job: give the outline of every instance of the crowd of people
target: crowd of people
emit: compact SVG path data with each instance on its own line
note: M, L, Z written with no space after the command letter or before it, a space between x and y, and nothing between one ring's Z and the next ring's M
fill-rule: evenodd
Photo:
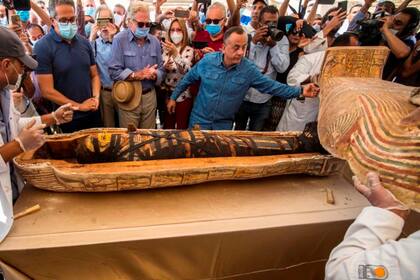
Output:
M119 4L110 8L104 0L97 7L94 0L64 0L50 1L48 9L43 1L29 0L30 10L15 10L11 1L4 1L0 8L0 161L0 203L7 217L12 217L11 205L24 186L10 161L24 151L40 147L44 142L46 125L49 133L71 132L94 127L124 127L178 129L197 128L212 130L303 131L306 124L316 121L319 108L319 78L326 48L340 46L386 46L391 50L383 72L383 79L411 86L420 86L420 69L419 10L415 7L409 7L411 0L405 0L398 8L389 0L376 3L372 0L346 8L334 6L323 15L317 14L319 0L309 7L307 0L298 9L287 15L290 0L284 0L279 7L269 5L265 0L253 0L250 17L244 13L248 0L226 0L228 9L221 3L206 4L201 1L194 1L189 9L161 10L166 0L157 0L155 8L156 16L152 22L150 6L144 2L133 0L127 8ZM368 262L389 264L387 273L397 273L394 263L405 253L409 261L400 262L398 273L408 279L418 276L418 266L412 260L418 260L418 233L407 240L389 244L383 240L397 239L409 211L381 186L377 175L370 173L367 187L355 179L356 188L376 207L366 209L348 231L344 240L333 252L327 266L327 279L351 279L358 270L358 263L367 264L365 273L373 273ZM380 266L381 274L387 266ZM372 217L376 217L376 223L371 223Z
M408 85L419 86L419 59L420 45L415 34L419 21L419 10L409 6L410 0L397 7L390 1L380 2L369 12L374 0L366 0L345 10L335 6L322 15L316 14L320 1L315 1L310 9L306 0L299 10L287 15L289 1L284 1L280 7L271 6L264 0L253 0L250 18L244 15L248 0L227 0L228 9L218 1L209 5L194 0L190 9L161 10L166 0L158 0L154 8L141 1L132 1L127 9L118 3L112 10L104 0L97 7L94 0L79 1L60 0L50 4L48 9L43 1L30 0L30 11L16 11L0 4L0 24L17 34L27 53L39 63L32 71L26 68L22 87L12 94L16 108L24 117L50 113L62 105L71 103L71 108L76 108L72 121L52 127L51 132L72 132L91 127L123 127L181 129L196 127L207 129L269 131L302 131L306 124L316 120L319 104L317 84L326 48L336 46L386 45L391 52L382 78ZM154 22L151 18L151 7L156 11Z

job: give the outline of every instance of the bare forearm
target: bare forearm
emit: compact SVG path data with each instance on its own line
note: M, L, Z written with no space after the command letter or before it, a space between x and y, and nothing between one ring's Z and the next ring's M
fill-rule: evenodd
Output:
M228 8L228 11L229 9L231 15L235 12L236 6L235 2L233 1L235 0L226 0Z
M55 103L55 104L62 105L69 103L70 103L75 106L76 106L80 105L76 102L68 98L56 90L55 89L51 89L43 90L41 86L42 97L46 98L46 99L51 101Z
M229 20L228 26L231 27L235 26L239 26L240 24L240 7L237 7Z
M56 124L56 122L51 113L50 114L46 114L41 116L41 119L42 123L47 125L48 126L52 126L50 125Z
M279 9L279 16L285 16L287 12L287 9L289 4L289 0L284 0L281 5Z
M319 4L319 0L316 0L313 5L307 19L308 24L310 25L314 22L316 15L317 9Z
M410 53L410 48L402 41L397 37L388 29L384 29L382 34L384 34L389 47L390 48L392 53L398 58L403 58L407 57Z
M159 3L159 0L157 0L156 3L155 10L156 8L155 14L156 12L156 17L162 14L161 7Z
M96 75L91 78L92 80L92 94L95 98L99 97L100 93L100 88L101 86L100 79L99 75Z
M394 14L396 14L400 12L400 11L408 6L412 0L406 0L402 2L398 7Z
M42 9L33 1L32 0L30 1L31 7L35 12L41 19L46 25L51 26L51 21L49 15Z
M360 10L360 12L362 12L364 14L368 13L368 11L371 6L371 4L369 3L365 3Z
M14 140L1 146L0 147L0 154L3 159L6 163L10 161L15 157L21 153L23 152L18 142Z

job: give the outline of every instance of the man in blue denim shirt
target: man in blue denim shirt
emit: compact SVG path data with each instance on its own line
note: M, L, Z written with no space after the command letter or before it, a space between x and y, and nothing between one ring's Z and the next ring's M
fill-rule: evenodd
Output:
M214 130L231 130L235 114L239 108L249 88L252 87L263 93L267 93L287 99L299 97L314 97L318 95L319 89L316 85L311 84L301 87L292 87L282 84L263 75L259 69L250 61L243 57L245 53L247 45L247 36L244 30L240 27L232 27L225 33L223 53L219 52L206 55L200 62L187 73L175 89L167 106L169 112L174 112L176 104L175 101L180 94L186 90L188 86L196 82L200 81L200 88L191 114L189 126L199 125L201 129Z
M119 108L120 127L127 127L130 123L139 128L146 128L151 129L155 128L156 122L156 94L154 88L155 84L159 85L164 77L164 71L160 44L157 38L149 34L150 26L151 25L148 6L142 2L133 1L128 10L129 25L129 29L121 32L114 38L112 46L112 58L109 65L109 69L110 75L113 80L122 80L140 82L142 86L142 96L141 101L138 107L131 111L127 111Z

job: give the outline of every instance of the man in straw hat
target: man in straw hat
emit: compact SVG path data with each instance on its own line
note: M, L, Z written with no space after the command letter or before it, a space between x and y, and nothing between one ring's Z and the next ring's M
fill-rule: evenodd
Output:
M164 77L164 73L160 44L157 38L149 34L150 26L151 26L149 9L147 5L141 2L133 1L128 9L129 29L121 32L115 37L112 47L113 56L110 62L109 70L111 77L114 81L125 81L134 84L134 89L136 89L136 84L141 86L141 98L135 96L131 97L131 92L123 94L120 90L124 87L131 90L131 86L126 85L114 90L114 99L119 103L119 113L120 127L127 127L131 124L139 128L154 129L156 124L156 109L157 103L155 89L155 84L160 84ZM138 105L136 107L132 106L134 104ZM141 102L137 103L140 98Z

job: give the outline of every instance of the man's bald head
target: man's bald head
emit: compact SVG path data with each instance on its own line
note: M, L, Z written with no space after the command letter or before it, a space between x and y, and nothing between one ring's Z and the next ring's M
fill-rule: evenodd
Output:
M227 14L225 6L219 2L216 2L212 4L207 10L206 18L220 18L218 19L226 18L226 14Z

